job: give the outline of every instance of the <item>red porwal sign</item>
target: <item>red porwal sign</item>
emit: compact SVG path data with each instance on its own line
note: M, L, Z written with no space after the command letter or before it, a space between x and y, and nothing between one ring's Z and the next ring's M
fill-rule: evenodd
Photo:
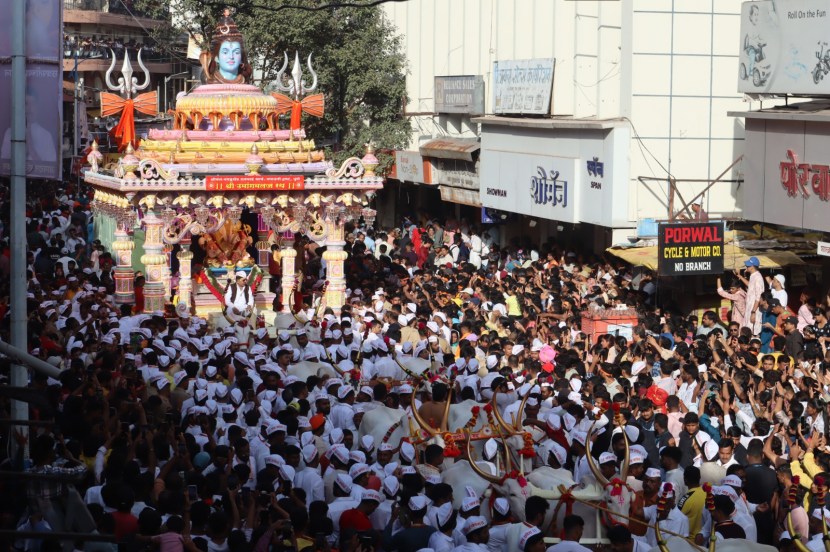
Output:
M242 192L251 191L286 191L303 190L305 178L303 175L240 175L236 176L207 176L205 179L205 187L206 191L238 191Z
M672 223L660 224L658 230L658 273L663 276L673 276L719 274L723 273L724 267L724 223L721 221L709 223Z

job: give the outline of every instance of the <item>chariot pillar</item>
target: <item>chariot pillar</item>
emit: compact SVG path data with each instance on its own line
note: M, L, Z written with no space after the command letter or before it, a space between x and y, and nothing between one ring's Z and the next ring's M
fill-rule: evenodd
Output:
M296 281L296 277L295 273L297 252L294 247L294 236L292 232L288 231L283 234L282 247L280 250L280 256L282 272L281 284L282 292L281 304L283 313L290 313L290 304L293 299L294 288Z
M115 304L135 304L134 281L134 272L132 268L132 253L135 245L132 238L127 232L124 223L119 223L114 234L116 238L111 247L115 253L116 266L114 270L115 290L115 295L114 300Z
M148 209L143 221L145 228L144 254L141 258L141 262L146 266L146 281L144 289L145 301L144 313L151 313L157 311L163 311L165 306L164 271L168 259L163 250L164 245L161 238L163 225L163 221L157 216L154 209Z
M191 239L189 235L180 242L181 249L177 256L179 263L179 290L178 297L179 303L183 303L187 305L189 310L191 303L193 286L191 269L193 254L190 248Z
M346 280L344 270L344 265L348 255L343 249L345 245L345 232L343 214L344 209L335 207L327 213L326 220L327 231L326 250L323 254L323 259L326 263L326 279L328 283L325 294L326 305L331 308L338 317L345 301Z

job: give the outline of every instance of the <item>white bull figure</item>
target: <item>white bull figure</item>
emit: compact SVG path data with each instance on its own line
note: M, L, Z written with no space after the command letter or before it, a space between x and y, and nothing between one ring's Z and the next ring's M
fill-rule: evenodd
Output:
M720 540L716 541L715 552L777 552L777 548L744 539L732 539ZM666 550L672 552L699 552L710 549L708 543L703 547L694 546L685 540L677 537L666 538L666 545L662 551L659 545L651 548L650 552L665 552Z
M302 361L289 365L287 372L289 376L297 377L299 380L305 382L309 376L320 376L327 375L331 377L338 377L337 373L331 365L327 363L307 361Z
M374 442L378 447L381 442L386 442L396 448L400 445L401 439L409 435L409 418L403 409L392 409L381 405L365 413L358 429L358 439L366 435L370 435L374 438Z

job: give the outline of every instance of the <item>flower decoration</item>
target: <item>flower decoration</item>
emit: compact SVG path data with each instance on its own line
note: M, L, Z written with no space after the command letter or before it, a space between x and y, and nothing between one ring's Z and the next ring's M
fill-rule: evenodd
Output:
M533 447L533 440L531 432L523 432L523 442L524 446L519 452L520 456L527 458L532 458L536 455L535 451Z
M455 458L461 455L461 451L460 450L455 443L455 439L453 434L449 432L443 433L443 438L445 443L444 452L445 457Z

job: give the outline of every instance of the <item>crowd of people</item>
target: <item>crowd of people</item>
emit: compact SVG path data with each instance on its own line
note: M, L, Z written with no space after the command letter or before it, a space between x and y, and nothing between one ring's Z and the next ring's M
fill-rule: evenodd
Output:
M442 473L465 458L444 441L417 443L373 438L364 417L378 407L412 415L412 395L420 418L438 427L447 401L497 408L505 418L522 414L521 425L532 431L528 467L568 474L578 488L609 482L632 497L626 518L610 524L605 533L611 550L640 552L659 545L654 526L702 545L715 533L719 539L741 538L791 551L797 537L812 551L823 550L822 531L830 513L823 505L830 460L828 442L828 296L814 281L796 294L751 257L719 293L734 303L727 321L711 310L697 317L659 300L653 275L585 251L565 248L554 242L501 244L495 227L485 231L460 223L405 219L397 229L348 228L347 303L338 314L318 301L326 266L318 246L298 242L299 261L310 284L296 306L318 306L307 323L298 318L291 329L252 328L241 338L235 327L216 328L187 308L147 314L114 302L113 256L92 235L94 219L87 190L43 187L28 204L28 352L61 370L55 377L30 369L29 431L3 426L4 469L26 472L20 479L2 479L4 495L22 497L1 502L3 527L27 535L5 544L27 551L57 550L62 544L49 533L74 530L94 537L69 544L88 551L131 550L238 552L273 550L365 552L542 552L580 551L586 518L563 512L540 496L527 497L521 512L493 486L485 495L442 481ZM628 335L588 334L581 326L583 311L634 310L638 319ZM300 361L331 367L301 379L289 374ZM2 278L2 327L3 340L8 340L8 278ZM429 368L415 376L401 367L404 358L423 358ZM1 219L8 222L8 190L3 190ZM498 456L499 443L486 442L485 457ZM2 418L10 418L9 395L1 396ZM4 252L0 272L8 275L8 251ZM548 549L545 537L562 539ZM597 468L585 457L589 446Z
M110 59L112 50L118 58L122 57L125 51L135 58L141 48L143 61L156 60L164 55L164 51L149 41L142 41L132 38L126 41L123 37L102 35L79 35L65 33L63 42L65 57L70 59L76 56L80 59Z

